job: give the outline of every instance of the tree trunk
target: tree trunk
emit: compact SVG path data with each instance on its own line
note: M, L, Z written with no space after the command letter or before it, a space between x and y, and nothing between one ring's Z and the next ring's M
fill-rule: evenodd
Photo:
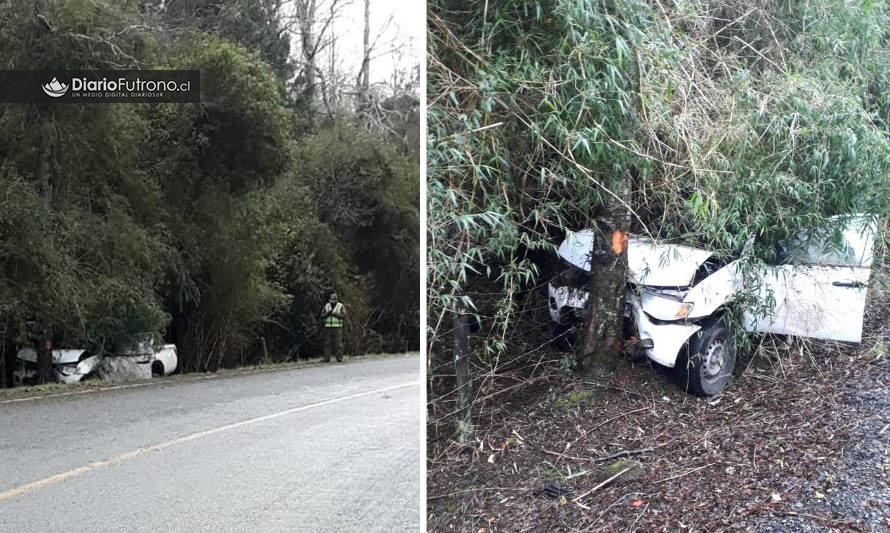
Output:
M48 218L51 212L52 196L52 155L53 151L52 122L50 117L43 117L39 149L37 175L37 187L45 205L45 214ZM45 330L38 341L37 359L39 383L45 383L52 380L52 361L51 342ZM44 239L50 239L50 229L46 218L43 225Z
M471 402L471 385L470 368L469 333L468 316L459 308L454 315L454 333L455 337L454 350L454 355L456 379L456 406L455 413L456 439L459 444L464 444L470 441L474 435L474 428L472 423Z
M363 44L363 57L358 79L357 88L359 108L362 108L368 97L369 85L369 67L371 51L370 36L370 0L364 0L364 21Z
M2 349L0 349L0 388L6 388L12 386L13 380L13 374L16 362L16 357L15 344L10 341L9 328L7 327L2 338Z
M330 47L328 71L327 81L323 87L324 99L329 118L333 116L333 109L337 107L339 98L337 98L336 92L337 67L336 62L337 58L336 53L336 40L331 39ZM329 9L329 21L330 31L332 35L336 34L333 26L336 18L336 2L331 2Z
M52 198L52 162L53 144L51 128L51 124L44 124L40 139L37 174L37 182L38 192L43 199L47 213L50 213Z
M317 94L317 60L318 48L317 37L314 31L314 25L316 21L316 0L304 0L295 4L299 21L301 52L304 65L303 73L304 77L303 97L310 107L314 104Z
M42 384L52 381L52 342L45 333L38 343L37 353L38 369L38 383Z
M591 281L587 315L583 338L576 356L582 373L587 373L594 369L601 371L615 368L619 360L617 356L621 352L623 340L622 335L624 316L627 275L627 243L630 221L630 216L626 208L614 199L610 204L603 207L597 219L595 235L591 258Z

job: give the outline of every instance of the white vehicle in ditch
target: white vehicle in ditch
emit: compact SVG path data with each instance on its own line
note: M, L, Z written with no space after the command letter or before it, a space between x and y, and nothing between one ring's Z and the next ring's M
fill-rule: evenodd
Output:
M632 318L638 334L637 346L652 361L674 370L683 389L698 395L709 396L718 393L727 383L734 369L736 352L733 336L721 319L723 312L734 302L744 302L742 326L746 332L789 335L858 343L861 339L865 303L877 227L874 218L863 214L836 218L833 225L842 230L804 231L777 247L776 260L771 264L743 258L724 264L718 263L710 251L681 245L656 244L646 239L632 236L628 244L628 270L627 317ZM586 309L590 274L590 257L594 235L591 229L569 234L558 250L562 267L548 287L548 308L558 336L582 320Z
M164 344L158 348L153 342L152 333L143 333L136 336L136 342L119 350L115 357L107 357L105 363L105 369L106 373L115 375L118 379L147 379L157 376L168 376L178 368L178 351L175 344Z
M95 372L101 365L102 359L100 355L95 355L83 349L52 349L51 353L52 357L52 375L57 382L69 384L78 382ZM20 365L13 373L13 379L16 386L35 381L38 374L37 366L38 360L37 351L33 348L27 347L20 350L16 355Z
M77 383L90 376L97 374L103 378L114 381L118 380L149 379L156 376L168 376L178 368L178 351L175 344L165 344L158 348L153 347L150 336L147 341L143 340L113 356L104 356L100 354L94 354L84 349L52 349L52 374L56 382L68 384ZM38 356L35 348L27 347L17 352L18 367L13 372L13 379L16 386L36 383L38 375Z

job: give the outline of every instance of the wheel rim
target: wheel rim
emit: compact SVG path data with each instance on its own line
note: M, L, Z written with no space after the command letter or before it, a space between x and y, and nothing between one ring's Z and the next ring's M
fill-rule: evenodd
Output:
M725 370L730 349L726 340L722 339L716 339L709 344L704 355L704 360L701 369L702 379L709 383L717 382L725 377Z

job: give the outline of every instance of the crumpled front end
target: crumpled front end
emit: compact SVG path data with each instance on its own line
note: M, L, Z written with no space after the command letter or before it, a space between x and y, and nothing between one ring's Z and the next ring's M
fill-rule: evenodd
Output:
M548 287L548 309L552 321L558 324L565 325L579 322L587 303L588 292L585 290L564 286L554 287L551 283Z
M643 351L649 359L666 367L674 367L687 341L703 328L703 323L719 313L721 308L734 299L740 287L738 260L723 266L708 250L673 244L657 244L647 239L631 236L628 249L628 288L627 301L639 336L636 346ZM558 251L562 263L559 271L548 288L548 309L553 322L562 326L583 321L587 305L591 271L589 258L595 234L590 229L574 233L570 231Z
M67 384L77 383L87 376L96 371L103 359L97 355L93 355L82 360L75 364L67 364L55 365L53 369L55 379L59 382Z
M103 358L99 355L88 356L88 352L83 349L51 349L53 375L56 381L67 384L76 383L98 370ZM38 357L35 348L27 347L20 350L17 354L17 358L20 363L20 368L14 371L14 382L18 385L25 384L36 380L38 375L37 362Z
M680 351L691 336L702 329L700 325L681 321L665 321L652 318L644 311L639 298L636 294L629 293L628 300L639 336L637 344L649 359L661 365L671 368L675 366Z

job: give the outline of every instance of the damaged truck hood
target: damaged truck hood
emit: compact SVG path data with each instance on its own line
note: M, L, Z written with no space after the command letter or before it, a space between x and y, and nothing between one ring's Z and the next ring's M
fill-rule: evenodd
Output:
M628 246L628 280L635 284L663 287L686 287L691 285L696 271L713 255L709 251L681 245L669 244L657 244L647 239L637 236L630 236ZM587 229L576 232L569 232L566 238L559 247L558 252L561 257L571 264L586 271L590 271L590 256L593 244L594 232Z

